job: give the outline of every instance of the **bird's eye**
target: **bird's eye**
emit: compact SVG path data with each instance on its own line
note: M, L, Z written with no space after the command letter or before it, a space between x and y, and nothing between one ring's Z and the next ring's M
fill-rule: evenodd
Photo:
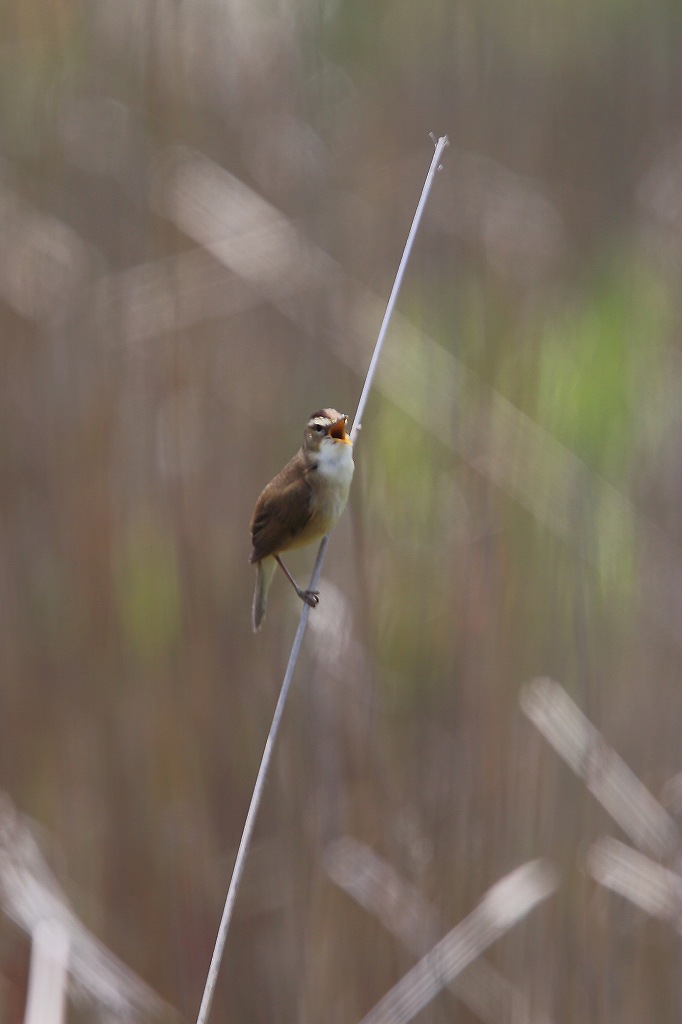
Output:
M325 427L319 424L314 424L313 427L314 431L319 434L325 432Z

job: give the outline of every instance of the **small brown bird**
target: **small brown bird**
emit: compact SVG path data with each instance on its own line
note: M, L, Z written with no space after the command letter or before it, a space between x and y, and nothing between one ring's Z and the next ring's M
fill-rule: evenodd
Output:
M306 426L301 449L267 485L257 500L250 526L253 548L250 561L257 564L257 578L252 609L253 631L259 630L264 620L268 594L277 565L282 569L301 599L312 607L318 605L318 592L301 589L279 558L282 552L303 546L321 538L332 529L345 507L354 470L351 441L346 432L347 416L328 408L313 413Z

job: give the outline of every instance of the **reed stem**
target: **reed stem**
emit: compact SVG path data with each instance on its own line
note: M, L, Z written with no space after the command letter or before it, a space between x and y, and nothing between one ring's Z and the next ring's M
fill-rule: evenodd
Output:
M196 1024L207 1024L231 920L276 740L311 609L304 603L300 617L253 791L238 850L200 1006ZM361 421L372 385L381 351L419 225L443 151L448 144L447 135L437 140L433 157L421 194L387 305L351 428L350 437L353 442L361 428ZM320 543L308 590L317 590L329 537L325 536Z

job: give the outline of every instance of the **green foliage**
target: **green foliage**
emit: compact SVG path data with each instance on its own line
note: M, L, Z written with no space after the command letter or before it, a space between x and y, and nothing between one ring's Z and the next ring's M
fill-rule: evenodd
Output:
M181 617L181 593L176 551L173 539L165 532L160 524L145 518L134 525L127 538L121 554L118 576L119 611L122 633L131 651L144 662L155 662L169 655L178 637Z
M580 294L570 308L562 310L547 323L542 339L538 368L537 415L540 422L556 437L597 470L621 478L627 471L640 426L643 402L648 398L644 385L651 375L651 368L658 368L670 320L671 306L670 296L654 274L639 266L631 268L617 266L610 269L593 287Z

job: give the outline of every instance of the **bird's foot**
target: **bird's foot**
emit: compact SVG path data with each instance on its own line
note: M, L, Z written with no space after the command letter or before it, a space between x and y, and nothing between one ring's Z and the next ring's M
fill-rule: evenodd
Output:
M315 591L299 589L298 594L302 601L312 608L316 607L319 602L319 592Z

